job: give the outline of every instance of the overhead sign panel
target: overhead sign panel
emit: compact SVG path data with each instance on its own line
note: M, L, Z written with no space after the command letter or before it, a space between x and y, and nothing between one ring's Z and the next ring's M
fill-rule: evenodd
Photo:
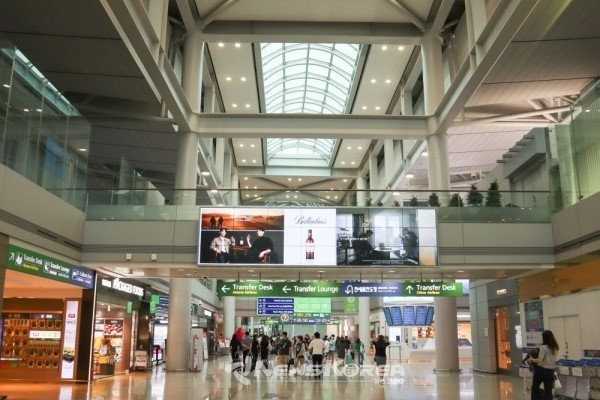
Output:
M340 297L340 286L338 283L322 282L267 282L251 281L229 282L219 281L217 287L217 293L222 296L238 296L261 297Z
M259 297L257 300L257 315L279 315L285 313L293 313L295 305L294 298L271 298Z

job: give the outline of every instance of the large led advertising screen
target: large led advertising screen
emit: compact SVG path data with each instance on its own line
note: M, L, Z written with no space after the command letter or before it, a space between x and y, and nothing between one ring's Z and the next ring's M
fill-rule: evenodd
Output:
M316 208L277 208L213 207L201 209L199 223L198 264L272 264L302 266L346 265L351 266L380 265L437 266L437 238L435 209L412 209Z

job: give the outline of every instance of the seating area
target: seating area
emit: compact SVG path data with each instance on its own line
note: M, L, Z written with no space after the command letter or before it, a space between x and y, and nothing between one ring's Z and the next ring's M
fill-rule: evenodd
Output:
M562 387L555 390L555 397L561 399L590 400L588 399L600 400L600 359L584 359L580 360L561 360L557 361L557 375Z

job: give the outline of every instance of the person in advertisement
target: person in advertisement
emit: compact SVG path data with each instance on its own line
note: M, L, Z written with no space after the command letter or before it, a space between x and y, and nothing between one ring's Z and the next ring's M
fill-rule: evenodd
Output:
M405 227L402 231L402 235L401 238L405 257L413 260L418 261L419 255L418 238L416 234L412 231Z
M216 262L221 263L230 263L231 261L230 249L232 245L231 240L227 236L227 228L219 228L219 236L215 237L212 241L210 247L216 254Z
M257 239L252 239L250 234L247 235L247 241L249 248L247 262L250 263L269 263L268 259L269 259L273 250L273 243L271 239L265 235L265 229L261 227L257 227Z

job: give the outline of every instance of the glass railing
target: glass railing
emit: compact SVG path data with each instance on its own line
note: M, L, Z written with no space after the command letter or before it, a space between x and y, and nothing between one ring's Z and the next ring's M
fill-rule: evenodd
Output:
M213 207L233 207L256 207L349 208L384 208L391 209L401 207L436 208L438 222L511 222L516 223L549 222L552 209L550 191L535 191L521 192L509 191L479 192L481 196L475 195L468 191L460 192L436 192L437 203L429 191L380 191L330 190L326 191L314 190L293 191L285 190L251 190L251 194L246 190L221 189L214 191L178 191L171 193L160 190L139 190L120 189L116 190L88 190L87 219L97 221L142 221L199 220L200 208ZM181 197L196 201L194 205L174 205Z

